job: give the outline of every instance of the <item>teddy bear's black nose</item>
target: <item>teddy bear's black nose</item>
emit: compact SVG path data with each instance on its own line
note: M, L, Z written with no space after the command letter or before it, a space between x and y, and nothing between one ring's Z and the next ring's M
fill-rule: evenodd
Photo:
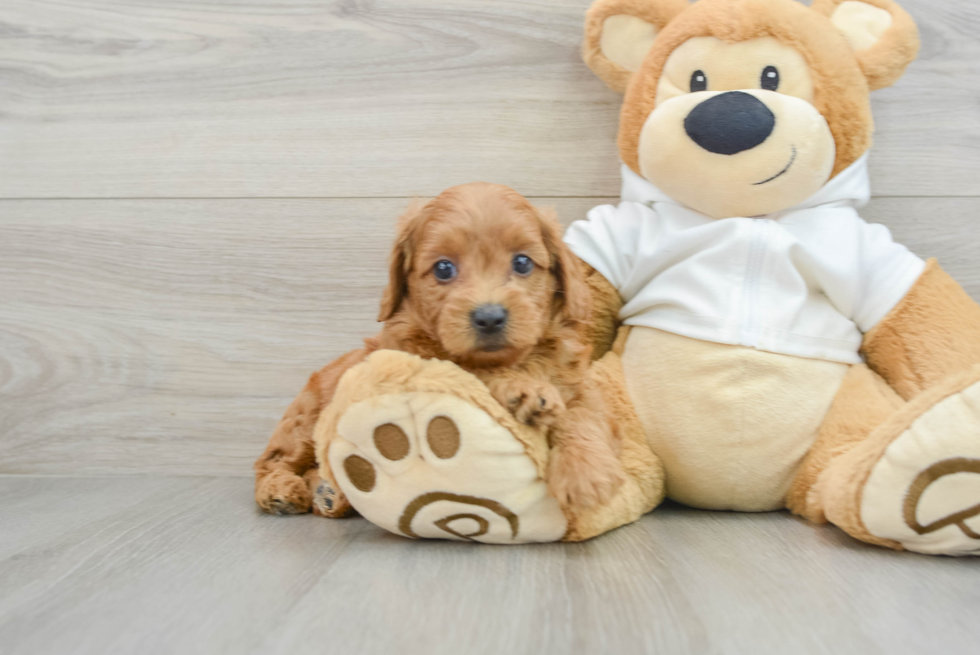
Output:
M685 130L693 141L709 152L726 155L731 155L754 148L764 142L773 131L775 124L775 116L763 102L748 93L734 91L717 95L696 106L685 119Z

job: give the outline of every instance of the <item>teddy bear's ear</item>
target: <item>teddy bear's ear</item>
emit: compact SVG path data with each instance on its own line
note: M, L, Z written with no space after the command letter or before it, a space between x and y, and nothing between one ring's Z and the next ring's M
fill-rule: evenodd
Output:
M596 0L586 14L583 59L594 73L616 92L624 93L632 74L639 68L660 30L689 5L687 0Z
M889 86L899 79L918 53L920 41L917 26L909 14L892 0L814 0L812 8L828 17L851 45L872 91Z

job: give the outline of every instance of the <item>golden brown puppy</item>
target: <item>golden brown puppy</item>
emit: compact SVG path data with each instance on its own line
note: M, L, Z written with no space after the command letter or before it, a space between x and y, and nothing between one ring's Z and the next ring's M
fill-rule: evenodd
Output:
M305 389L287 410L262 457L256 463L256 500L264 510L274 513L308 512L312 502L311 486L316 479L311 433L321 410L328 404L342 373L378 348L400 350L428 358L449 359L482 379L496 399L521 421L547 429L552 448L548 476L549 491L563 504L588 506L607 501L624 481L615 426L604 410L599 392L585 379L591 352L585 333L591 298L578 262L561 240L561 228L553 214L536 208L514 190L500 185L480 183L452 187L430 202L413 206L402 218L390 262L389 284L383 295L379 320L386 323L379 336L365 341L365 348L345 355L312 376ZM344 512L346 507L329 508L331 516Z

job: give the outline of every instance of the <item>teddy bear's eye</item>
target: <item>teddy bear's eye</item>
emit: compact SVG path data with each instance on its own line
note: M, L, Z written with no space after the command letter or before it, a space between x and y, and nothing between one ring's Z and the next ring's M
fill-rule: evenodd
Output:
M698 92L707 90L708 81L705 73L701 70L697 70L692 75L690 83L690 88L691 92Z
M780 81L779 73L776 67L770 65L764 69L761 78L761 85L762 89L772 91L777 91Z

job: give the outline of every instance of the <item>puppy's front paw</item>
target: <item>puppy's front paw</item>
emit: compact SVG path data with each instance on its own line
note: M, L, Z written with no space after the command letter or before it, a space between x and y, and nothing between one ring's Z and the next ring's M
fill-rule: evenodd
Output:
M565 444L552 448L549 462L548 481L549 492L563 505L568 506L591 507L604 504L612 498L625 481L625 473L620 462L609 449L584 449Z
M551 384L531 379L515 379L497 387L494 394L497 400L509 410L519 421L532 426L550 426L554 424L558 415L565 410L565 405L559 391Z

